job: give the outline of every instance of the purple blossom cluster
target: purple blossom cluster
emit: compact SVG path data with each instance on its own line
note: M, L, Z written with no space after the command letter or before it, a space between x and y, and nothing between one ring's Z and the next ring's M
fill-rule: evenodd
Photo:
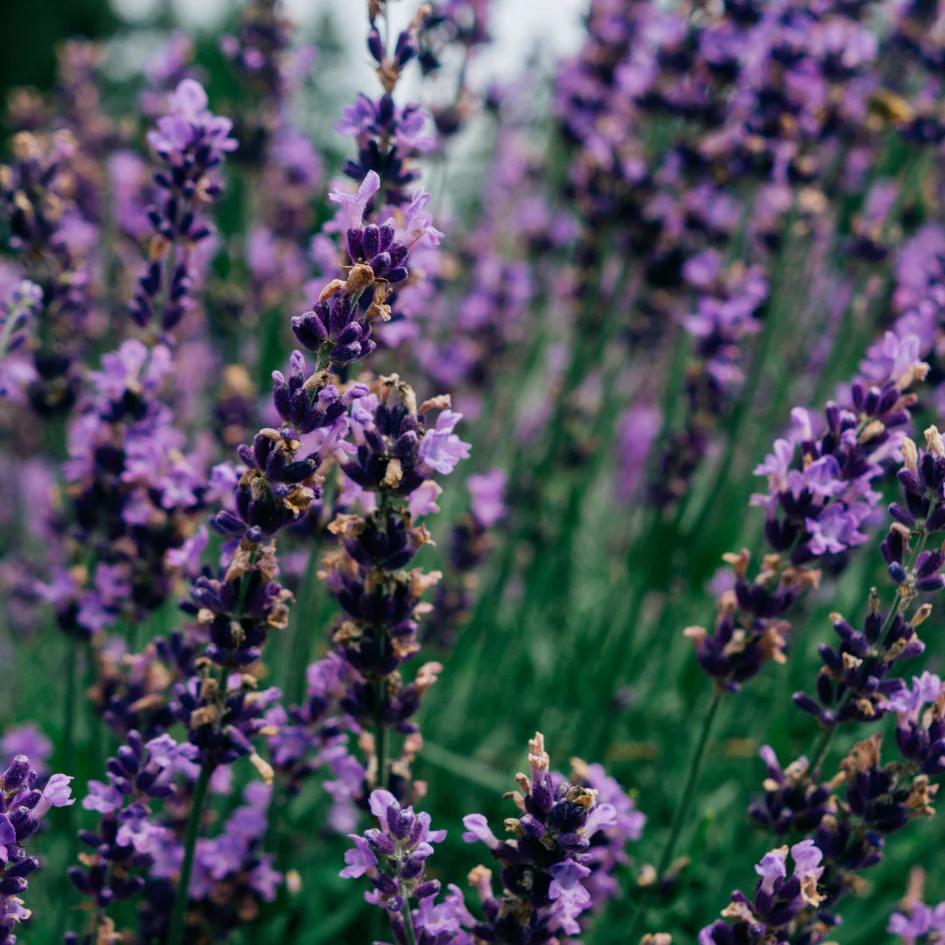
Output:
M735 688L756 674L766 661L783 662L791 625L785 616L800 595L819 583L821 572L815 565L841 557L868 540L867 528L879 517L878 504L882 495L871 486L894 460L904 441L904 431L917 398L909 389L925 377L929 366L918 359L918 341L914 335L900 341L889 333L882 349L882 383L869 383L856 379L840 400L827 402L820 423L799 407L792 411L792 426L788 435L775 441L774 450L754 472L768 478L768 493L752 496L752 502L766 511L765 537L773 553L766 556L756 577L750 577L748 552L725 556L734 573L734 586L721 593L716 627L712 634L700 627L689 627L684 633L694 642L701 667L724 688ZM932 574L939 566L931 559Z
M795 919L794 931L800 941L819 942L842 920L836 907L842 898L857 887L861 872L876 867L883 859L887 839L916 819L932 816L936 787L914 763L881 762L881 735L875 735L855 745L842 762L837 776L829 781L820 781L818 757L811 765L802 757L783 771L770 751L765 751L769 777L765 784L765 797L754 802L751 812L758 822L779 832L804 831L811 835L807 842L815 845L821 853L820 897L814 910L807 910Z
M61 129L49 134L21 132L13 142L12 161L0 171L0 196L9 225L11 249L23 260L24 275L41 289L42 301L32 339L32 364L18 377L18 388L39 416L54 416L69 412L77 400L78 384L75 361L82 351L88 312L93 248L86 220L74 196L74 160L78 149L72 132Z
M260 221L247 238L246 261L252 275L252 310L266 313L285 301L293 308L300 304L308 277L307 242L314 220L311 204L322 182L322 160L307 136L286 120L275 132L271 140L260 183Z
M494 895L490 870L479 866L472 877L485 917L473 925L474 936L486 941L545 943L581 933L585 916L601 906L613 892L613 870L623 859L627 841L639 838L643 820L621 789L596 765L578 770L575 784L551 773L543 738L539 732L529 743L529 773L515 776L519 790L511 794L520 816L506 820L506 829L514 838L500 842L480 813L464 817L465 841L485 843L500 866L501 895Z
M424 666L411 683L402 682L398 667L412 655L421 593L437 579L405 567L430 537L412 518L432 511L438 488L431 477L449 473L470 449L453 431L460 419L445 396L418 405L410 387L393 374L369 384L342 379L352 365L373 352L372 324L390 319L392 294L409 279L408 258L415 247L439 242L422 193L408 199L383 187L375 167L366 171L358 192L332 191L340 211L329 232L343 233L341 277L329 280L312 309L291 322L296 339L314 358L314 366L301 351L293 352L288 373L273 372L272 403L279 427L265 427L238 450L240 468L219 467L198 494L213 494L222 505L212 522L224 538L220 568L195 571L185 611L195 622L118 667L104 659L98 695L104 716L127 734L128 743L110 765L110 784L95 784L87 802L104 815L94 841L102 849L90 869L73 871L79 890L97 901L97 918L90 934L108 932L108 904L143 892L142 927L175 943L207 926L222 934L260 903L273 899L281 875L260 848L269 824L258 792L253 793L216 840L201 836L207 792L239 758L247 757L267 784L276 776L289 791L320 768L332 773L324 788L336 798L336 824L351 819L350 800L373 782L404 791L410 786L405 767L420 740L408 720L437 673L437 663ZM310 669L308 701L286 710L278 688L261 689L257 683L269 634L286 628L292 595L280 582L275 538L318 510L328 476L342 477L360 496L365 513L336 516L329 529L339 540L339 557L326 567L325 580L345 610L329 655ZM161 142L151 144L172 168L182 169L182 182L211 198L218 193L217 169L224 151L233 149L228 123L210 114L196 84L186 80L170 100L171 117L158 123ZM152 756L175 722L186 729L179 770ZM350 752L347 736L373 728L372 768L360 765ZM401 763L389 770L383 753L388 727L405 736ZM233 897L229 910L205 909L222 887ZM404 159L396 159L398 187L415 179ZM386 131L381 129L385 151L378 166L391 183ZM170 361L169 350L159 344L142 359ZM143 724L156 735L145 745L131 724ZM202 547L170 557L196 563ZM391 120L407 129L413 120L409 109ZM267 737L275 768L258 754ZM381 192L390 205L385 216L379 204ZM362 156L371 150L362 138Z
M273 706L266 715L267 726L275 732L268 739L272 764L289 794L299 794L305 780L327 769L331 777L321 783L332 802L327 822L335 832L344 833L354 828L358 815L357 802L360 798L366 775L363 764L351 753L350 738L361 733L354 719L343 710L341 703L352 681L353 671L349 664L336 653L330 651L324 658L307 666L305 697L301 704L287 709L280 705Z
M507 474L499 468L485 473L470 475L466 483L470 497L469 514L460 519L451 531L448 550L451 569L437 585L433 601L433 611L427 623L423 643L448 647L455 643L462 628L470 617L479 581L479 572L488 558L493 545L492 529L508 514L504 498L507 481Z
M421 901L434 899L439 891L439 883L435 881L424 882L425 862L434 852L433 845L445 839L446 831L430 829L430 816L424 812L416 813L409 807L403 808L389 791L378 789L371 793L369 800L370 811L380 826L368 830L363 836L351 834L355 846L344 855L346 865L340 875L344 878L368 877L374 888L366 897L371 903L387 910L392 915L392 929L398 941L412 941L406 930L408 922L413 928L413 939L416 939L416 928L410 910L410 900L415 898Z
M253 225L246 237L245 261L250 273L249 292L240 315L241 325L254 325L281 306L295 307L299 304L310 275L308 245L315 222L313 205L322 184L323 162L321 154L293 116L293 97L310 74L316 51L311 46L294 47L292 25L279 3L265 1L245 4L236 33L224 35L219 44L240 85L240 98L232 104L238 149L234 157L252 176Z
M915 398L908 390L926 375L927 367L920 361L918 339L914 336L899 340L887 334L882 351L884 374L881 379L873 375L870 383L855 379L843 401L827 403L820 433L805 410L792 412L792 428L786 438L775 441L774 450L755 471L768 477L768 493L753 500L767 512L766 535L774 550L789 553L793 562L800 563L840 554L868 540L861 528L878 504L879 495L869 484L881 474L883 462L894 457ZM798 451L804 458L803 473L794 468Z
M233 811L216 836L202 838L197 841L193 874L189 894L196 904L197 924L219 935L225 935L254 918L265 904L274 902L284 877L274 866L272 855L260 851L268 828L272 788L260 782L252 782L245 788L243 803Z
M168 332L175 328L192 305L193 270L198 247L214 233L203 214L204 208L219 198L221 191L218 169L225 155L237 147L236 139L230 136L232 121L209 112L207 95L202 86L193 79L183 79L170 97L168 113L158 119L156 128L148 133L148 142L156 157L159 169L154 174L154 202L147 213L153 231L148 247L148 262L131 305L131 316L139 326L157 323L159 331Z
M240 143L237 159L262 165L270 137L276 132L291 86L295 64L290 49L291 25L280 4L269 0L247 3L242 11L238 31L221 37L220 48L238 75L250 101L240 109L236 137Z
M15 931L17 926L31 917L21 897L28 889L28 879L40 866L40 861L27 852L28 842L39 829L42 821L51 808L73 805L70 783L72 778L59 773L42 779L26 755L17 754L0 776L0 941L5 945L14 945L18 941Z
M672 437L661 462L659 477L651 490L656 503L667 504L686 495L693 474L707 452L717 418L726 413L734 394L738 393L744 381L745 340L762 329L758 316L768 297L768 283L760 266L741 271L737 267L723 273L718 252L708 251L687 261L685 277L700 290L695 312L683 318L684 326L695 342L694 359L686 374L687 427Z
M835 906L858 882L858 874L881 863L887 838L918 818L931 817L937 786L933 780L943 772L940 730L941 681L928 671L908 686L898 674L900 660L918 657L926 648L916 632L933 611L928 597L941 590L941 551L924 551L927 537L938 529L939 484L942 449L939 431L931 427L926 433L927 448L920 451L908 437L902 440L903 467L899 474L904 503L892 503L888 509L893 522L881 545L895 592L891 605L884 609L877 589L870 592L862 630L856 629L839 614L831 615L839 646L820 645L819 652L823 666L817 680L817 698L801 692L794 696L795 705L816 717L824 731L812 751L783 768L769 746L761 752L767 771L763 796L754 801L749 810L754 821L778 835L802 830L822 853L822 899L816 911L797 920L805 941L818 942L841 920ZM838 729L876 723L893 712L897 717L896 740L903 761L882 763L880 732L857 743L842 762L837 777L825 780L823 772L831 743Z
M151 817L154 803L175 796L175 779L182 775L194 776L196 753L191 746L179 745L166 733L145 743L137 732L131 730L125 743L109 761L107 767L108 782L91 780L81 806L100 815L97 828L80 833L80 840L95 852L82 865L70 868L70 878L81 894L91 898L102 909L138 894L144 887L146 874L160 856L174 856L171 828L158 823Z
M0 396L8 395L16 383L19 365L13 363L16 352L23 348L42 303L42 289L28 280L22 280L11 292L5 302L0 318Z
M93 851L83 858L83 866L70 869L70 878L81 893L93 901L97 912L88 934L68 933L67 942L78 943L98 940L96 936L115 934L115 925L105 917L110 906L139 895L145 899L140 917L143 935L166 936L168 929L168 906L173 902L174 886L186 855L182 816L197 786L200 752L192 743L177 743L166 733L146 742L133 730L108 764L108 782L91 781L83 807L100 815L96 830L82 830L79 839ZM190 922L193 934L225 935L273 899L282 877L273 867L271 857L258 849L267 829L270 788L255 781L245 789L245 803L233 811L216 836L201 838L196 844L188 894L192 904Z
M206 530L197 527L205 504L206 482L199 459L187 456L185 440L161 394L175 365L169 348L159 345L150 349L137 340L128 340L115 351L103 356L101 371L89 372L90 395L72 420L68 441L69 457L62 469L69 493L71 539L83 549L84 575L64 568L54 574L48 593L62 630L81 638L91 638L123 617L133 620L160 607L173 593L179 575L193 572L206 541Z
M759 880L752 899L740 891L733 892L730 905L723 911L724 918L703 929L699 936L699 945L733 945L737 943L770 942L774 945L787 945L792 939L793 929L802 913L818 907L822 899L817 887L823 872L821 851L812 840L805 840L790 847L792 870L788 872L787 861L789 850L786 846L768 852L755 867Z
M851 720L871 721L882 716L889 700L898 698L903 683L889 674L900 660L914 658L926 649L915 631L932 612L928 601L907 618L904 607L920 595L932 595L945 587L945 578L939 573L945 563L945 554L940 550L923 550L928 539L945 525L938 511L945 496L942 491L945 480L945 450L938 430L932 426L926 432L927 449L920 450L906 437L902 443L904 466L899 474L905 504L891 503L889 513L894 520L881 545L888 572L897 588L893 606L884 614L877 593L870 594L869 609L861 631L854 629L840 614L833 614L834 630L841 642L835 649L825 644L819 648L823 669L818 678L818 700L799 692L794 701L802 709L815 715L822 725L829 727Z

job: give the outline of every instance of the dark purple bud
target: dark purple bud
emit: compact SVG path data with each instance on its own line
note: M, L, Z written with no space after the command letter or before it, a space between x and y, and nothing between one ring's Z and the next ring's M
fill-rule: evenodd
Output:
M323 322L314 311L308 311L292 318L291 323L293 332L296 338L302 346L313 352L318 351L323 344L329 339Z
M817 717L821 717L821 707L816 701L807 694L803 692L796 692L793 696L793 700L796 706L801 710Z
M24 755L17 755L2 776L3 789L7 792L11 792L26 783L30 775L31 771L28 758Z
M367 43L370 54L379 65L384 61L384 45L379 32L376 28L372 28L369 33Z

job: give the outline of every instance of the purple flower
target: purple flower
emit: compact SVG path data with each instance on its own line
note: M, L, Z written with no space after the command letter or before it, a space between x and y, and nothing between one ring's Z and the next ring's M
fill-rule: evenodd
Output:
M0 189L0 200L6 220L10 247L19 258L18 287L4 294L0 330L0 386L4 394L23 395L39 419L67 415L77 403L80 386L76 360L87 353L93 339L89 319L96 261L97 233L89 218L94 212L81 197L96 197L97 186L81 168L85 161L96 163L99 157L81 153L77 138L61 119L52 133L25 131L15 137L10 164L5 166ZM36 322L30 334L30 358L8 356L11 348L25 352L27 324Z
M416 519L432 514L440 510L436 501L442 493L442 488L432 480L428 480L417 487L408 499L408 508L412 517Z
M27 340L30 323L34 321L40 312L42 303L42 288L25 278L17 284L0 310L0 397L8 393L6 380L10 356L23 347Z
M581 881L591 875L591 869L573 860L568 860L550 867L549 872L552 878L548 891L548 896L553 902L552 914L565 932L571 935L580 934L581 927L577 920L580 915L587 907L591 900L590 894Z
M123 797L121 792L113 786L96 780L90 780L87 786L88 792L82 803L84 809L104 814L114 813L120 808L123 802Z
M420 930L434 942L446 941L451 945L472 945L474 939L466 930L474 926L475 920L466 907L461 889L451 884L441 902L437 903L435 895L429 895L420 899L413 918L415 929Z
M793 872L789 874L787 864L789 848L785 846L771 851L756 865L755 870L760 878L752 900L739 891L732 894L731 903L722 913L727 921L718 921L700 931L699 945L728 945L732 942L751 941L753 936L760 940L769 937L772 942L786 941L790 925L806 907L819 905L824 898L818 890L818 883L824 871L822 865L823 855L812 839L807 839L790 847L790 854L794 862Z
M47 811L53 807L72 806L76 802L71 793L71 783L74 777L61 774L53 774L48 780L42 791L40 799L33 808L33 816L38 819L44 816Z
M137 324L146 326L156 317L165 332L174 329L194 303L194 289L197 276L197 247L212 235L212 228L202 214L204 207L217 199L222 191L218 170L226 154L236 149L238 143L230 135L232 121L209 112L206 91L194 79L184 78L168 100L168 113L157 120L157 128L148 133L148 141L161 166L154 178L155 186L154 203L148 211L148 218L154 232L153 250L139 281L129 312Z
M225 822L220 833L212 837L202 837L197 844L194 870L191 881L190 895L193 900L204 900L208 909L213 910L224 891L232 895L235 890L237 900L242 902L241 908L246 908L246 899L271 902L283 877L273 867L269 856L261 852L260 848L268 827L268 811L272 794L271 786L257 782L251 782L244 791L244 803L234 811ZM217 922L224 927L226 922Z
M173 414L161 397L163 386L173 368L170 350L161 344L151 349L131 339L103 356L101 370L90 372L92 392L68 428L69 458L62 469L69 487L70 537L77 547L95 544L97 561L85 583L55 602L58 624L63 631L85 638L100 632L125 615L136 619L160 606L172 592L180 567L194 565L180 549L197 553L197 544L191 544L206 487L199 463L185 453L184 435L173 425Z
M40 821L51 807L61 807L73 804L70 786L73 777L55 773L42 789L38 789L39 776L26 755L18 754L0 775L0 942L11 945L17 941L13 933L14 927L30 917L30 912L24 906L20 895L28 890L27 878L41 866L39 860L27 853L28 840L38 830Z
M620 419L617 429L617 491L621 501L628 501L633 498L642 480L651 449L662 427L662 413L656 406L646 405L632 405Z
M185 154L199 144L209 149L210 153L207 163L218 160L223 153L234 151L239 143L229 135L233 123L229 119L216 116L209 111L207 94L199 82L188 78L181 81L168 99L169 114L157 120L157 129L148 133L148 142L154 150L175 164L183 163Z
M471 446L463 441L453 432L462 415L447 409L442 411L437 418L434 428L426 431L419 444L418 455L423 464L444 475L451 473L458 463L470 455Z
M433 218L426 208L432 198L430 194L417 191L405 212L403 226L398 230L397 237L399 241L411 249L422 240L429 246L438 246L444 234L435 228L432 222Z
M359 835L352 834L348 835L355 845L355 847L346 851L344 857L346 865L339 875L344 878L357 878L376 870L377 864L377 859L367 839Z
M378 192L380 188L380 177L375 171L371 170L365 176L356 193L352 194L346 191L334 190L329 192L329 198L340 206L342 210L342 224L346 230L362 227L367 206Z
M362 836L350 835L355 846L344 854L346 865L339 875L345 878L369 877L373 888L366 896L368 901L388 911L395 933L402 928L406 912L416 931L422 933L424 920L451 928L459 914L455 899L444 909L434 909L434 902L440 888L440 882L424 880L425 862L433 853L433 845L445 839L446 831L430 829L430 817L425 812L415 813L411 807L402 807L390 792L376 788L369 797L369 808L380 827L367 830ZM409 907L412 898L424 903L415 916Z
M924 774L933 776L945 773L945 687L940 677L925 671L919 678L913 678L912 688L905 686L890 695L882 704L883 709L897 712L896 741L904 757L915 763Z
M931 934L935 934L937 938L945 933L945 902L932 908L920 902L915 902L909 908L908 912L895 913L891 915L887 929L892 934L902 938L902 945L916 945L920 942L935 940L925 938Z
M814 556L822 556L841 553L846 549L859 545L868 540L868 536L859 530L860 522L869 509L861 506L852 506L846 509L838 505L832 505L824 510L818 518L808 518L804 522L810 536L807 547Z
M464 817L465 842L483 842L501 865L503 889L501 900L493 895L489 872L480 866L477 871L485 921L475 927L485 936L498 941L517 940L529 927L575 935L582 931L580 916L601 905L612 893L613 873L624 860L623 850L627 837L622 828L617 806L599 802L598 791L579 782L595 780L622 808L625 816L629 801L598 767L594 771L580 764L573 784L551 773L542 735L538 732L529 745L529 775L516 776L522 797L518 817L504 822L513 839L499 842L481 814L471 814Z
M507 511L504 499L508 476L502 469L494 469L485 473L470 475L467 481L467 487L470 493L472 515L483 528L491 528L504 517Z
M0 764L7 767L16 755L25 755L29 757L32 765L40 775L46 773L48 763L53 751L52 744L35 723L24 723L5 730L0 741Z
M466 829L461 838L467 843L482 842L492 851L499 846L499 842L489 827L486 818L481 814L470 814L463 817L463 824Z
M151 821L151 811L142 804L134 804L122 810L119 816L119 826L116 835L116 843L123 847L132 847L137 853L148 856L159 853L172 839L172 833L168 828Z

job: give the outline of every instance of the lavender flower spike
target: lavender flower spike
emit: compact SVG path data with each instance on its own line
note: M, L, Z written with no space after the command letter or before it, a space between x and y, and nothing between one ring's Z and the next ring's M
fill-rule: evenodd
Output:
M818 890L818 881L823 873L821 865L823 855L812 839L807 839L789 848L794 870L789 875L787 866L788 846L768 852L754 868L760 878L752 900L737 889L732 895L730 905L721 913L726 921L719 920L704 928L698 937L698 945L739 945L751 942L764 942L773 945L788 945L794 921L806 910L817 907L823 898Z
M635 818L628 831L619 825L618 812L612 804L600 802L597 790L578 783L572 784L549 770L550 761L540 732L529 743L529 774L520 773L515 777L520 789L511 795L521 815L505 822L506 830L514 835L513 840L499 841L481 814L468 814L464 819L466 842L483 842L501 865L502 896L493 895L490 870L479 866L470 876L481 898L484 917L473 928L476 937L491 942L551 943L582 932L582 918L600 904L601 876L613 868L614 855L601 856L597 849L601 835L619 836L621 843L641 825ZM601 772L584 771L600 782ZM609 795L614 794L612 785L606 787Z
M140 279L131 307L132 318L143 327L157 317L164 331L174 328L192 305L193 250L213 233L211 226L201 215L201 210L219 197L222 191L218 170L226 153L233 151L238 143L230 136L231 120L210 113L205 89L193 79L183 79L170 98L170 112L158 120L156 129L149 132L148 141L162 167L154 174L155 200L147 215L155 232L151 242L148 263Z
M434 853L433 844L445 840L446 830L431 830L429 815L424 812L417 813L410 807L402 807L391 793L377 788L370 795L369 806L380 827L368 829L363 835L349 835L355 846L345 853L345 866L339 874L344 878L368 877L374 888L364 896L367 901L388 911L393 932L399 945L409 942L427 945L442 942L466 945L472 941L462 929L472 923L472 918L464 906L461 893L454 886L442 904L434 904L440 888L438 880L424 880L426 860ZM415 898L420 907L414 913L409 905Z
M28 888L27 877L40 867L39 860L25 852L24 843L38 830L40 821L52 807L70 806L74 803L70 785L72 778L62 774L53 774L41 788L39 776L26 755L16 756L0 777L0 945L15 945L17 939L14 933L15 926L29 918L31 914L20 897Z

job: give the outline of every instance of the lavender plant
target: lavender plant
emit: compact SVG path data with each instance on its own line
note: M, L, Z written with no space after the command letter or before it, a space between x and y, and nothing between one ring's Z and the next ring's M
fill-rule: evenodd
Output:
M248 0L192 36L163 8L94 38L38 49L40 32L11 31L51 78L9 96L0 210L0 939L46 945L162 945L385 940L402 945L637 945L801 945L894 937L914 945L941 937L935 803L945 761L937 602L945 583L945 447L942 440L945 254L942 94L945 22L938 5L912 0L591 1L564 57L553 37L569 15L563 4L509 12L487 0L367 1L338 14ZM538 731L571 763L554 771L540 733L530 741L527 770L505 783L527 733ZM527 60L509 28L540 37Z

